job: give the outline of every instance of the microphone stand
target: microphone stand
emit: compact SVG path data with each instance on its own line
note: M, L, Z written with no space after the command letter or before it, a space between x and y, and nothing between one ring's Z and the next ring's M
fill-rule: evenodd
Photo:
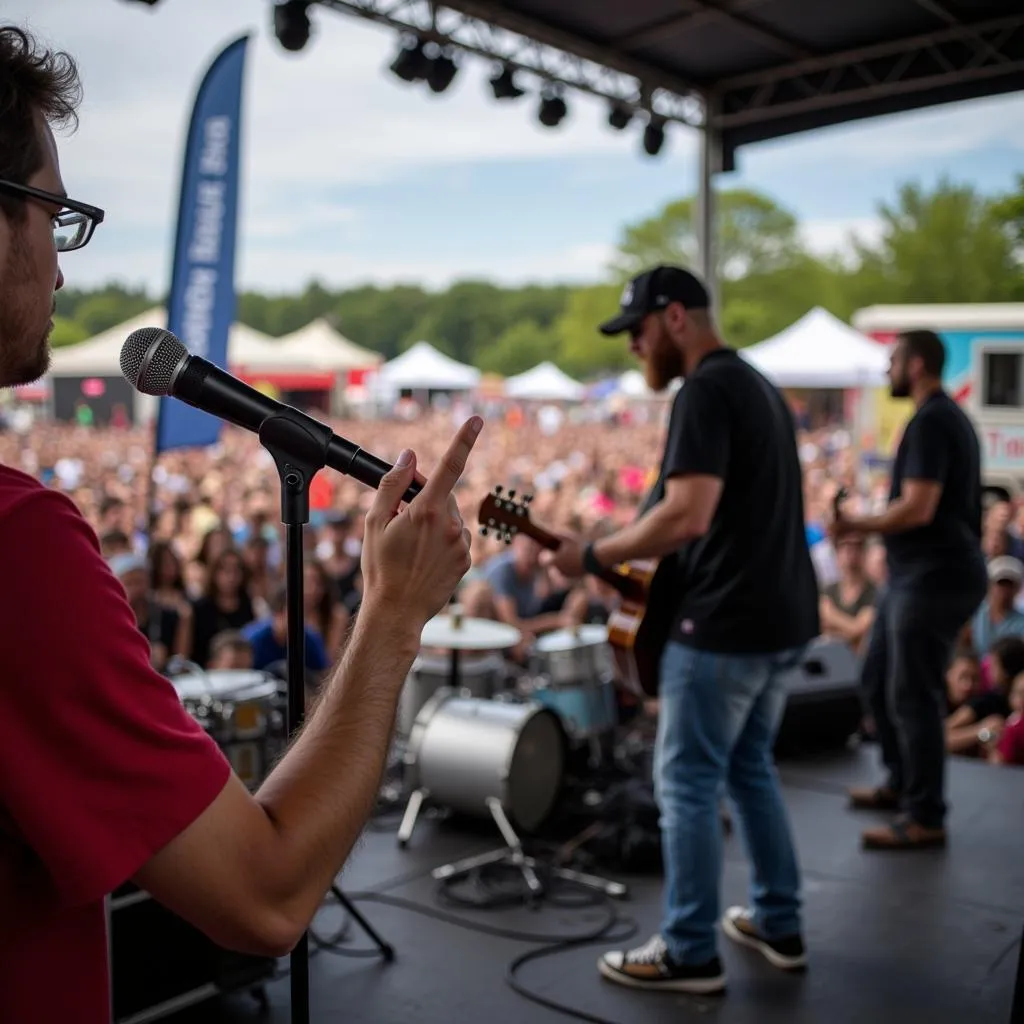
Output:
M333 436L330 428L286 406L270 415L261 423L258 433L261 444L273 458L280 478L282 522L286 528L287 654L287 687L286 732L290 738L301 728L305 717L305 634L303 585L304 567L303 529L309 521L309 486L316 473L326 466L328 446ZM309 935L305 931L290 955L290 970L292 1021L296 1024L309 1024L310 1014L309 989ZM386 962L394 959L394 948L384 942L336 885L332 884L331 893L375 943Z

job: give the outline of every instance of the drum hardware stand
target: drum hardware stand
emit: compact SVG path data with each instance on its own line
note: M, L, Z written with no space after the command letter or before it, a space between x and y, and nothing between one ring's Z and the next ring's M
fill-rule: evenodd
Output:
M286 733L290 737L302 726L305 715L305 632L303 587L304 565L303 528L309 521L309 487L314 475L326 466L328 447L333 435L327 426L310 420L286 405L262 421L258 434L261 444L273 458L280 477L282 522L286 528L287 654L287 684ZM294 1024L309 1024L309 931L303 933L290 955L291 1017ZM375 943L386 961L394 959L394 949L383 942L335 883L331 885L331 893Z
M440 866L432 871L434 880L453 880L467 875L478 868L492 864L506 863L520 871L529 890L531 902L536 903L543 897L544 890L536 872L538 865L537 859L524 853L521 842L506 814L500 800L492 796L486 802L491 815L507 845L500 849ZM626 898L628 890L624 884L573 870L555 867L548 870L554 877L593 889L611 898Z

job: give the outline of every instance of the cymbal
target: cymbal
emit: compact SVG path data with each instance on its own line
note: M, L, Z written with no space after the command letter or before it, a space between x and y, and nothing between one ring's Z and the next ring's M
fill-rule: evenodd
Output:
M421 646L442 648L452 650L495 650L511 648L521 641L520 630L503 623L485 619L446 615L439 615L427 622L421 634Z

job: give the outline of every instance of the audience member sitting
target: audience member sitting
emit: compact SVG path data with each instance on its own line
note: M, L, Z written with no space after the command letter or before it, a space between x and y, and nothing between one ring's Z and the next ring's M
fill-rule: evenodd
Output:
M961 707L971 698L978 694L980 671L979 660L972 649L962 648L955 652L946 675L947 717Z
M226 630L215 635L210 644L210 655L208 668L212 671L216 670L237 671L253 669L253 646L240 630Z
M1012 684L1009 700L1011 714L1007 719L996 742L989 750L989 760L993 763L1024 766L1024 673L1015 677Z
M820 600L820 614L823 635L845 641L858 656L863 653L875 617L876 587L866 575L864 558L865 542L863 537L850 535L839 540L836 546L836 557L838 580L825 588Z
M989 663L992 688L969 699L946 719L946 748L949 753L973 756L986 756L993 743L997 741L1010 714L1009 693L1011 682L1024 672L1024 639L1017 637L1003 637L995 642L989 654Z
M1006 637L1024 637L1024 614L1016 610L1015 604L1024 576L1024 563L1011 556L1003 555L993 559L988 563L989 586L987 596L969 623L969 640L974 649L983 653L989 651L996 640Z
M587 614L589 599L585 586L560 586L539 563L540 545L525 534L516 534L509 549L486 563L482 577L467 586L462 601L467 616L497 619L520 630L522 637L520 644L512 653L516 660L522 660L536 635L583 622Z
M152 666L163 673L171 656L182 656L187 652L188 626L175 609L161 605L155 599L150 586L150 575L147 563L142 557L130 554L119 554L109 561L110 568L124 588L126 597L135 615L138 628L149 640Z
M270 617L250 623L241 630L243 637L250 643L252 651L252 668L263 671L276 663L287 661L287 588L282 585L273 591L268 602L270 609ZM317 630L305 622L305 665L307 673L317 677L330 666L322 638Z

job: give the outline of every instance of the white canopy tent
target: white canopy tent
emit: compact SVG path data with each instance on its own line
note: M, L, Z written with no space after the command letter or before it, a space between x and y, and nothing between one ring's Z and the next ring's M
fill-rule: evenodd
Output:
M578 401L584 396L586 388L548 360L529 370L509 378L503 383L506 397L525 400L560 401Z
M815 389L851 389L880 387L886 383L889 355L884 347L861 334L822 308L817 306L777 335L740 351L741 355L779 387Z
M253 362L237 362L248 370L313 370L321 372L340 372L377 367L383 360L381 354L359 347L341 335L325 319L317 319L296 331L280 338L259 350L252 350Z
M461 363L442 353L425 341L419 341L397 357L381 367L377 375L377 385L394 390L413 390L462 391L474 389L480 381L481 373L474 367Z
M81 343L56 349L52 356L49 377L107 377L120 375L120 354L125 339L135 330L147 327L165 328L166 324L166 308L154 307ZM249 360L260 357L268 349L273 350L276 344L267 336L243 324L235 322L229 333L229 362L232 366L243 365Z

